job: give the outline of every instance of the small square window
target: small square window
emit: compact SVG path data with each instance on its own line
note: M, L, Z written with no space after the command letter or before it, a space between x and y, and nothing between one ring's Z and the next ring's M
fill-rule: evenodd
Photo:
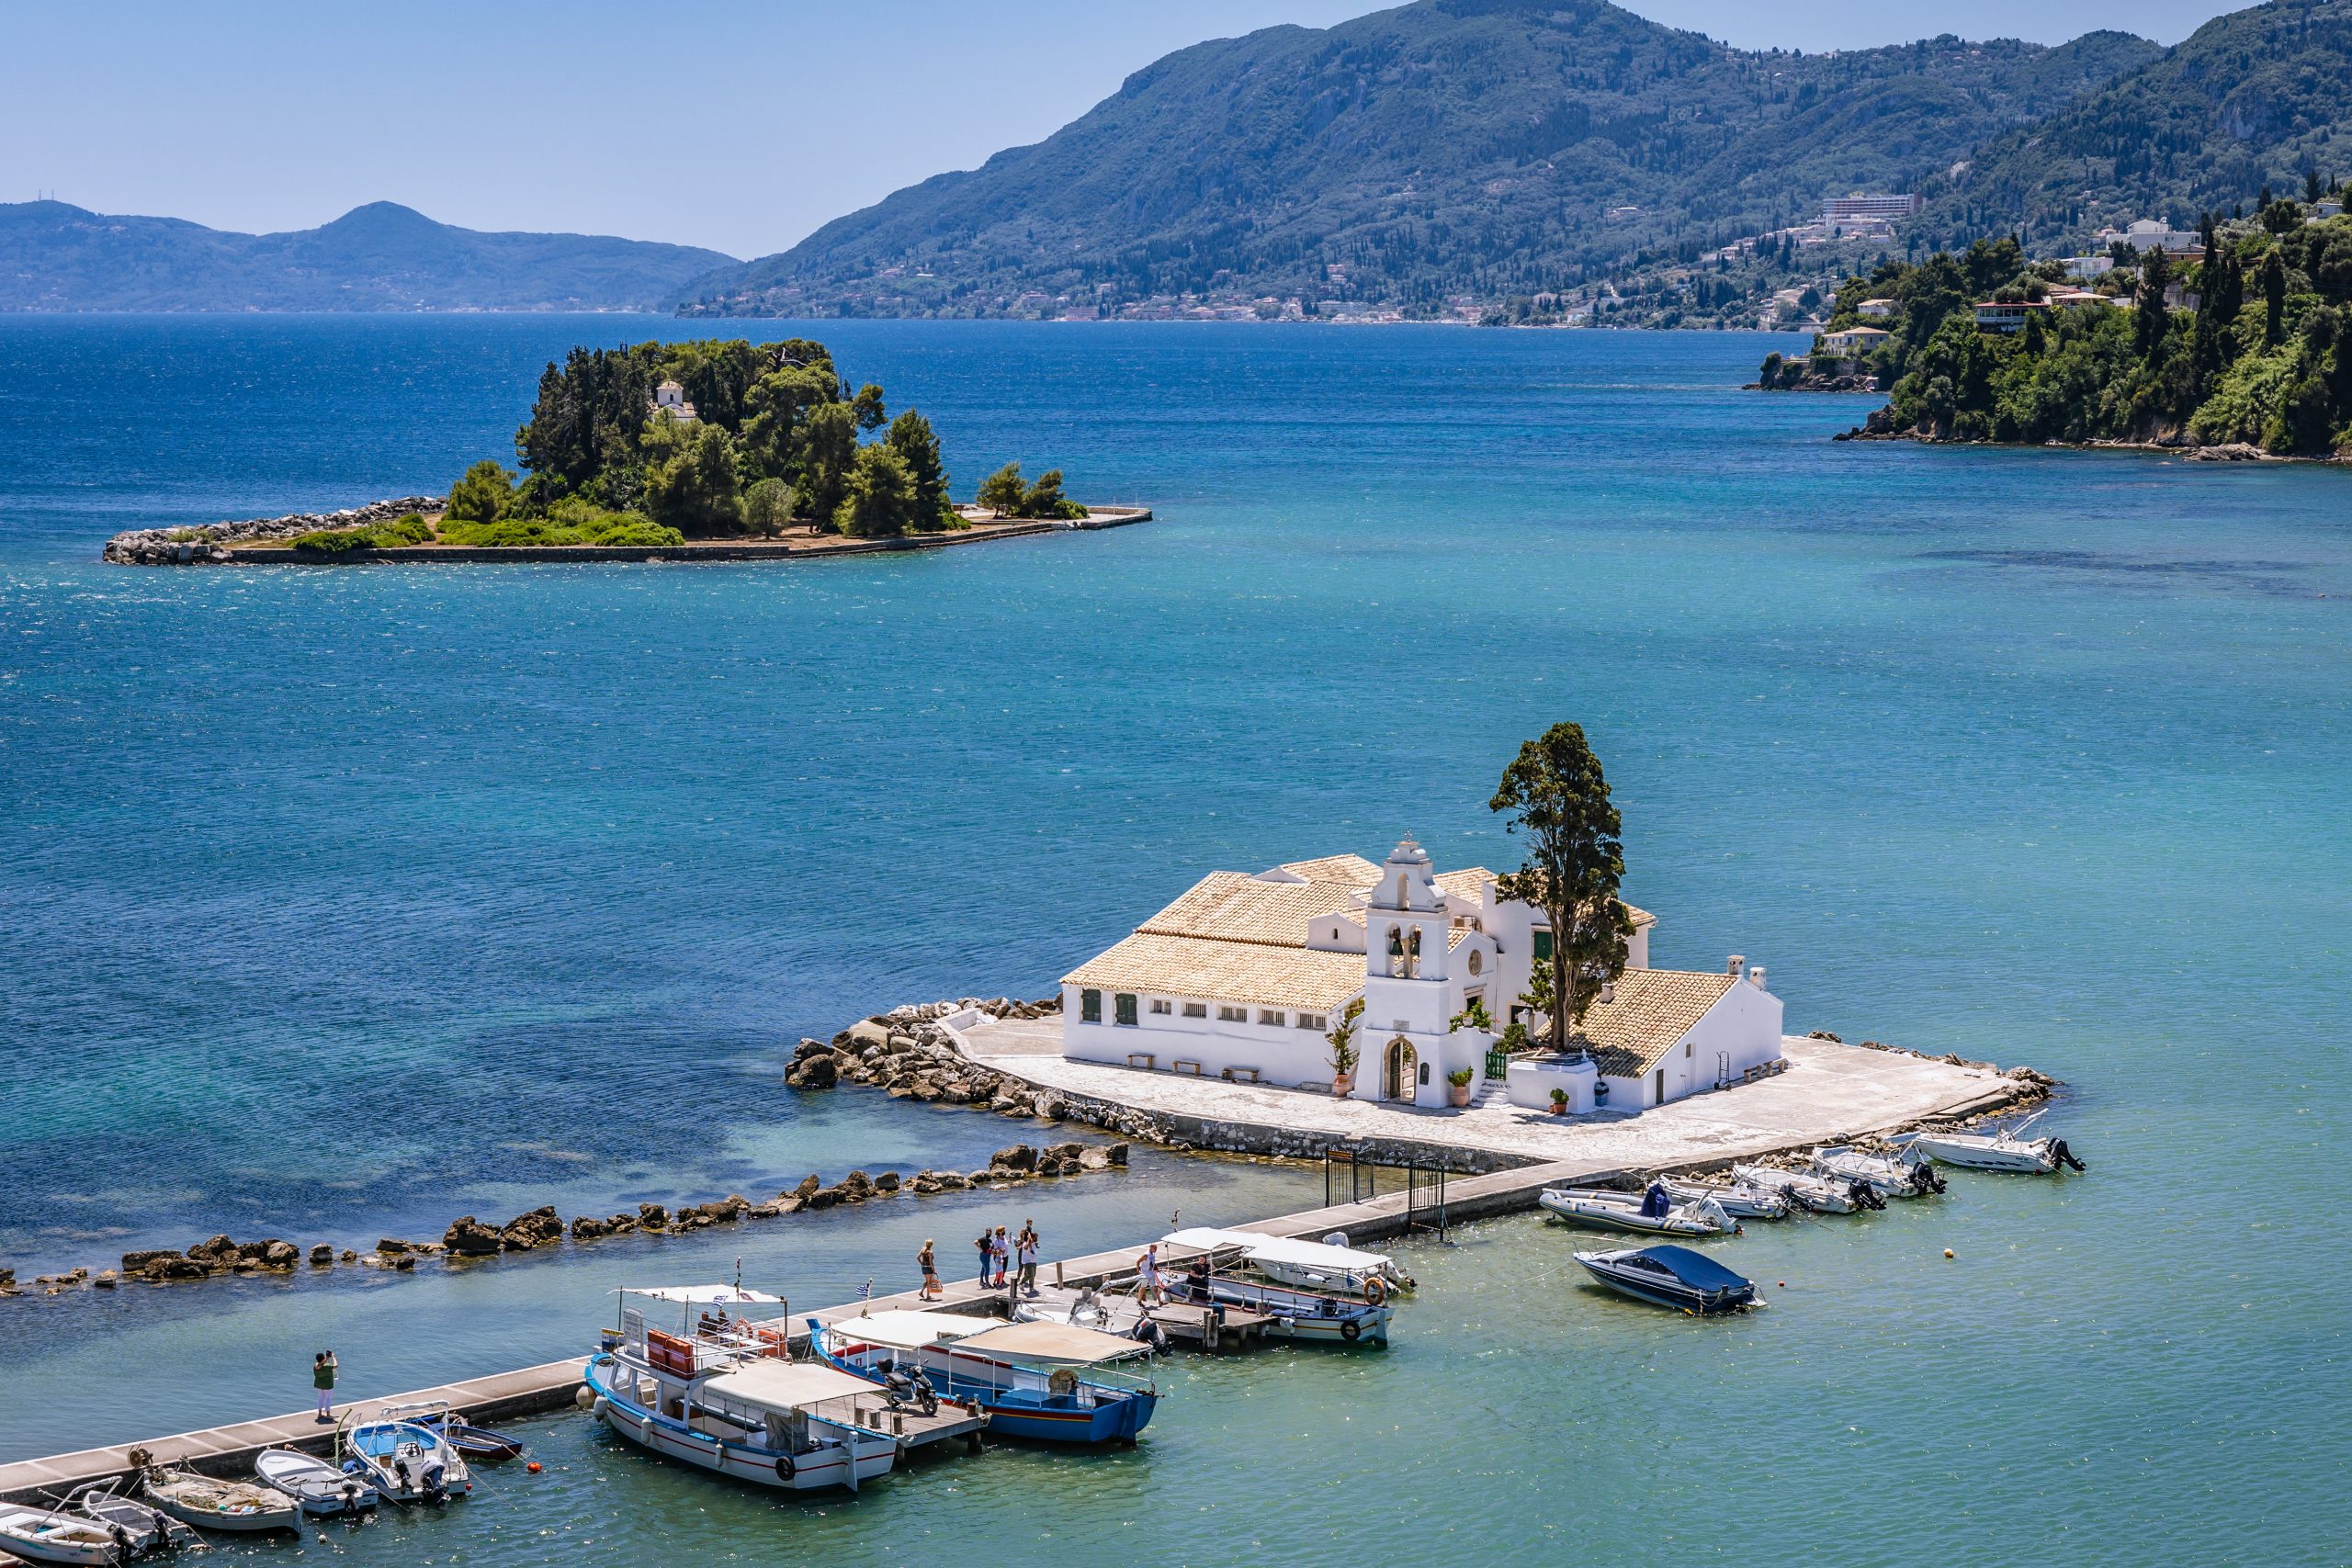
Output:
M1156 1015L1167 1015L1172 1012L1172 1005L1169 999L1155 998L1149 1001L1149 1011Z
M1553 957L1553 932L1547 928L1536 928L1532 933L1532 948L1534 960L1546 963Z
M1295 1016L1295 1026L1301 1029L1322 1031L1329 1027L1326 1015L1301 1012Z
M1206 1004L1199 1002L1185 1002L1182 1008L1182 1017L1197 1019L1205 1019L1207 1015Z
M1283 1027L1286 1021L1285 1014L1281 1011L1267 1010L1261 1010L1258 1015L1258 1021L1261 1026Z
M1220 1005L1218 1011L1218 1019L1223 1021L1245 1022L1248 1016L1247 1010L1239 1007Z
M1098 1023L1102 1021L1102 998L1100 990L1089 988L1081 990L1080 1002L1081 1021Z
M1114 997L1114 1021L1118 1025L1134 1026L1137 1023L1137 998L1134 994L1117 993Z

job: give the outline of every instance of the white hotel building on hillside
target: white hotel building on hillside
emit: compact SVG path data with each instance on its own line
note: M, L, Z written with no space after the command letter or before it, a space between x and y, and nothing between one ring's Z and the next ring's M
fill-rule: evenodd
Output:
M1432 1107L1449 1103L1448 1074L1464 1067L1482 1075L1493 1035L1450 1025L1476 998L1498 1023L1520 1016L1532 961L1550 956L1551 934L1540 909L1498 897L1496 875L1481 867L1435 874L1426 852L1408 839L1379 866L1353 853L1289 863L1255 874L1213 872L1127 937L1062 979L1064 1055L1069 1059L1296 1087L1328 1088L1334 1075L1325 1033L1355 998L1363 998L1353 1097ZM1652 970L1646 950L1653 917L1636 909L1625 974L1589 1010L1576 1043L1596 1065L1611 1109L1636 1110L1739 1079L1781 1056L1781 1002L1764 988L1764 970L1734 959L1724 973ZM1570 1100L1577 1111L1593 1109L1589 1071ZM1543 1020L1526 1020L1540 1038Z

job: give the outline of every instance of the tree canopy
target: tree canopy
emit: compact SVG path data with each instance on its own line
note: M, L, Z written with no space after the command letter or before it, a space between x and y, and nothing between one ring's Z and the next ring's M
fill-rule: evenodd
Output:
M1601 764L1577 723L1562 721L1523 745L1502 776L1489 809L1509 815L1508 830L1526 835L1525 859L1520 869L1498 878L1498 897L1524 902L1544 911L1552 937L1550 984L1557 1004L1548 1009L1552 1049L1562 1052L1600 988L1623 973L1632 919L1618 897L1623 872L1620 814L1611 803Z

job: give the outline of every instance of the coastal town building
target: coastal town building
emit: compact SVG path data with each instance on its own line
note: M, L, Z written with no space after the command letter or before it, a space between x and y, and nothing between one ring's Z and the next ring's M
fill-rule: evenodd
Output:
M2101 246L2111 247L2120 244L2139 253L2161 249L2177 259L2185 259L2201 254L2202 240L2199 232L2175 229L2162 220L2134 220L2121 230L2107 227L2096 231L2093 237Z
M1406 839L1379 865L1353 853L1286 863L1255 874L1212 872L1123 940L1063 977L1063 1055L1071 1060L1325 1090L1336 1076L1328 1032L1360 1000L1353 1097L1432 1108L1449 1103L1448 1075L1467 1069L1481 1077L1497 1034L1472 1026L1463 1015L1481 1010L1498 1027L1519 1021L1540 1039L1546 1023L1521 1002L1536 962L1551 957L1551 932L1540 909L1499 896L1498 876L1482 867L1437 874L1424 850ZM1638 1109L1747 1077L1781 1055L1781 1004L1738 959L1717 974L1652 970L1647 961L1651 915L1635 909L1625 973L1589 1009L1573 1046L1589 1059L1611 1109ZM1593 1110L1591 1089L1576 1110Z
M2106 274L2113 269L2115 262L2111 254L2063 257L2063 264L2067 276L2077 279L2088 279Z
M2048 308L2044 303L2033 301L1980 301L1973 306L1975 323L1980 330L2006 334L2020 332L2030 316Z
M1922 197L1909 193L1858 193L1829 198L1825 202L1820 220L1821 223L1833 225L1871 220L1888 223L1915 215L1922 207Z
M1891 335L1886 330L1873 327L1853 327L1826 333L1821 338L1824 354L1832 357L1844 358L1869 352Z
M1890 299L1873 299L1860 301L1856 312L1867 320L1882 320L1890 318L1896 314L1899 308L1897 301Z

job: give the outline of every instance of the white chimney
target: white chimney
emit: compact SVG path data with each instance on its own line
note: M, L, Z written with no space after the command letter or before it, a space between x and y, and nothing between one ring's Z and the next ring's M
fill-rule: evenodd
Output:
M1747 977L1759 991L1766 989L1766 966L1759 963L1748 970Z
M1726 972L1728 977L1736 980L1741 977L1746 961L1744 955L1733 954L1728 957Z

